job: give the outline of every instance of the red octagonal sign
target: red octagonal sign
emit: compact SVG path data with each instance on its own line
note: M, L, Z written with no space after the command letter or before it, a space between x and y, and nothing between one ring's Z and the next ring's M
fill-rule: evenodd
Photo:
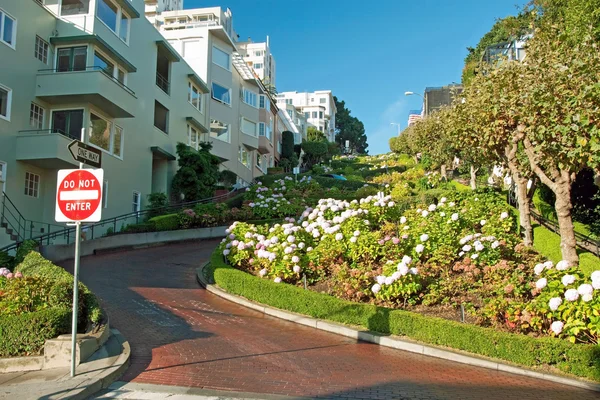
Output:
M59 170L57 181L57 198L55 216L56 222L96 222L101 220L101 213L103 169L79 169L77 170Z

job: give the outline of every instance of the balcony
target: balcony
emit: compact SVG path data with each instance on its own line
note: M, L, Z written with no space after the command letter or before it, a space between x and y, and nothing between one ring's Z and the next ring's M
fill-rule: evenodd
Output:
M37 75L36 96L53 105L80 103L90 103L114 118L133 118L137 98L134 92L115 78L107 74L99 67L88 67L84 70L79 70L60 72L56 70L40 70Z
M75 139L80 139L69 137L68 135L50 130L28 130L19 132L16 143L16 161L23 161L41 168L50 169L62 169L75 168L79 165L73 158L67 146Z
M274 148L272 144L269 139L265 136L259 136L259 144L258 149L259 153L264 154L274 153L273 152Z

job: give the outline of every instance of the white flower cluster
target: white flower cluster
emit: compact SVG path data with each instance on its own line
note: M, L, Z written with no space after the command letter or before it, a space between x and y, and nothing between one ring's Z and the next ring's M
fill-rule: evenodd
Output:
M412 261L411 257L405 255L402 260L397 266L397 270L391 276L380 275L375 278L376 282L371 288L372 292L376 294L381 290L384 285L391 285L403 277L409 274L414 275L418 275L418 270L416 267L408 268Z
M463 246L459 254L460 257L467 256L472 259L476 259L479 257L479 253L486 249L486 245L484 245L484 241L490 243L488 248L495 249L500 246L500 242L493 236L484 236L480 233L474 233L466 236L460 239L459 243Z

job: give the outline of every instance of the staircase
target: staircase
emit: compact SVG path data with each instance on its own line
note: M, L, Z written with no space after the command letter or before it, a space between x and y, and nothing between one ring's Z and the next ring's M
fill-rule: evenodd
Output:
M26 228L26 220L5 192L2 191L0 201L0 229L3 229L12 242L22 242L24 239L24 235Z

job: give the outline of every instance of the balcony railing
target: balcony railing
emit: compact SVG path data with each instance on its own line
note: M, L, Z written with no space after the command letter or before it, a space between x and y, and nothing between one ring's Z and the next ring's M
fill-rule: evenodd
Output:
M48 135L57 134L73 140L81 140L81 137L78 135L72 135L63 131L59 129L40 129L36 130L24 130L18 131L19 134L36 135L36 134L43 135Z
M202 27L213 26L217 26L221 24L217 21L214 20L210 21L204 21L190 22L182 23L178 22L170 23L166 23L161 27L165 30L173 30L190 29Z
M46 69L38 70L38 73L48 74L49 73L66 73L77 72L98 71L102 72L105 76L112 80L126 91L135 97L135 92L108 72L107 70L99 66L88 66L84 68L80 67L59 68L53 69Z
M157 71L156 76L156 85L161 89L167 94L169 94L170 82L163 76L159 73Z

